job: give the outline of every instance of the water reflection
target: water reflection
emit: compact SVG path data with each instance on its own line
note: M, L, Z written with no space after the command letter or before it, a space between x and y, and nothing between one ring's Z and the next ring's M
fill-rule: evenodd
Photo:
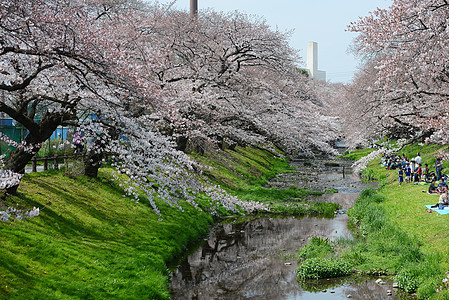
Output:
M217 224L210 232L208 237L194 253L188 257L173 271L171 285L172 299L289 299L347 299L348 294L354 299L406 299L413 298L406 294L400 294L391 287L391 282L381 286L375 283L376 278L348 277L329 280L308 281L302 288L298 285L295 271L297 267L295 255L298 249L304 246L312 236L326 237L332 240L342 237L352 238L347 228L347 215L338 215L332 219L310 217L296 218L258 218L243 222L231 222L224 224ZM343 160L332 160L324 159L311 162L298 160L292 162L299 172L280 175L270 182L270 187L287 188L294 185L300 188L307 187L320 190L335 189L339 192L308 199L310 201L322 201L338 203L345 209L352 207L360 191L366 187L357 176L351 174L350 162ZM393 295L387 296L387 290L391 290Z
M198 250L187 258L173 271L171 285L172 299L289 299L347 299L348 294L354 299L409 299L413 298L406 294L399 294L391 286L392 282L384 279L387 283L382 285L375 283L375 278L349 277L326 280L310 280L305 282L302 289L298 284L295 272L297 267L296 260L296 251L307 243L310 237L315 236L327 237L332 240L342 237L351 238L350 232L346 229L347 215L340 215L332 219L308 217L298 218L258 218L250 221L219 224L215 226ZM388 290L392 290L392 296L387 295Z
M350 237L350 233L346 228L347 216L343 215L332 219L324 219L308 217L300 218L260 218L240 223L218 224L210 233L206 241L195 253L191 255L174 271L171 286L173 299L288 299L295 295L303 293L297 285L295 272L297 265L293 254L306 243L311 236L320 236L335 239L341 237Z

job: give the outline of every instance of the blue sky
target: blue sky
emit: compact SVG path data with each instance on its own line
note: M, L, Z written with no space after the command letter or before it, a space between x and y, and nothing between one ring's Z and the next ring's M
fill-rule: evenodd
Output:
M199 11L206 8L211 8L217 11L239 11L264 17L273 29L278 28L282 31L294 29L290 42L292 47L299 50L304 62L306 61L307 43L312 40L318 43L319 69L327 72L327 81L349 83L359 63L353 55L347 52L349 46L356 35L345 31L347 25L352 21L356 21L359 16L365 16L378 7L385 8L391 6L392 0L286 0L198 0ZM190 0L177 0L175 8L189 11ZM160 3L169 3L171 0L159 0Z

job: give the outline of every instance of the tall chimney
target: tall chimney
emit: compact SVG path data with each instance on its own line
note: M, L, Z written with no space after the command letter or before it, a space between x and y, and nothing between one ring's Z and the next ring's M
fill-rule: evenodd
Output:
M190 0L190 14L191 18L197 18L198 12L198 0Z

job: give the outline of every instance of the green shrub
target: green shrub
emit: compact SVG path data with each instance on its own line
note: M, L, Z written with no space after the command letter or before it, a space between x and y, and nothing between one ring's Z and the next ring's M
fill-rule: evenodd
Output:
M322 202L314 202L316 203L311 203L309 209L306 211L310 214L315 215L321 215L327 217L333 217L336 210L340 208L340 205L334 203Z
M351 264L355 266L360 265L366 262L367 260L362 251L359 250L355 248L355 245L353 249L354 250L343 253L342 258L346 261L350 262Z
M417 293L418 299L428 299L432 296L437 296L432 299L449 299L449 295L445 292L445 297L437 297L440 295L435 295L436 286L437 287L443 285L441 281L434 278L429 278L421 284L419 286L417 290Z
M386 186L388 182L387 179L388 179L387 175L383 174L384 175L380 175L378 179L378 183L379 189L380 189Z
M362 182L367 182L374 181L375 179L375 173L373 169L364 169L361 173Z
M298 255L298 260L301 261L312 258L327 258L334 253L333 247L327 238L315 237L315 236L311 238L309 243L299 250Z
M399 287L410 293L414 292L417 290L419 283L417 274L408 269L404 269L400 271L399 271L397 275L396 274L395 279L397 282Z
M369 187L362 191L362 192L360 195L360 201L362 201L368 203L380 203L384 202L385 198L381 195L377 193L377 192L374 188L370 187Z
M351 225L359 227L362 235L366 235L367 233L382 229L386 220L386 216L385 212L383 208L374 204L382 203L385 199L380 195L372 188L367 188L361 193L354 206L349 210L348 209L349 222Z
M329 259L315 258L311 258L304 261L297 269L297 276L302 279L314 279L331 278L345 276L351 274L352 269L351 265L347 262L340 259L335 259L333 258Z

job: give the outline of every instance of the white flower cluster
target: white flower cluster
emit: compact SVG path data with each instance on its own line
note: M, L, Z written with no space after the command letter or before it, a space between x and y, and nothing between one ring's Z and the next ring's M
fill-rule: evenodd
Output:
M402 149L402 146L408 141L404 139L400 139L396 141L396 142L393 149L391 149L385 148L392 145L388 142L382 143L381 145L382 147L355 162L352 166L353 168L353 173L358 174L367 167L368 163L373 160L378 158L383 154L389 154L394 153Z
M0 169L0 189L3 190L20 184L20 181L23 176L22 174L16 173L10 170Z
M363 157L357 161L352 164L354 174L358 174L366 168L369 162L380 157L383 153L387 153L391 152L389 151L394 152L385 148L381 148Z
M269 205L261 203L257 201L244 201L240 200L235 196L230 195L219 186L209 186L205 188L206 194L210 197L215 204L212 208L212 213L215 214L217 213L217 210L220 205L226 209L230 211L237 212L240 208L246 212L251 213L259 211L269 211Z
M29 153L33 153L35 150L33 149L39 149L43 144L43 143L35 145L30 145L23 141L20 143L18 143L11 139L7 136L4 133L0 132L0 141L5 143L18 149Z
M21 220L25 218L29 218L39 216L40 212L39 208L33 207L33 209L32 210L24 211L13 207L9 207L4 211L0 211L0 219L2 222L6 222L12 217L13 217L18 220Z

